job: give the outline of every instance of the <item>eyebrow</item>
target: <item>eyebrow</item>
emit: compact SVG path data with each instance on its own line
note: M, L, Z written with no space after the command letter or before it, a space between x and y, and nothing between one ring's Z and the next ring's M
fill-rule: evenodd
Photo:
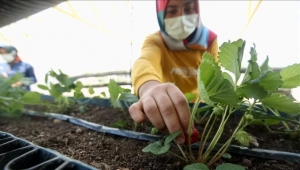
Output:
M186 5L187 5L193 2L195 2L195 0L188 0L188 1L183 4ZM175 5L169 5L171 6L167 6L167 8L177 8L177 6Z

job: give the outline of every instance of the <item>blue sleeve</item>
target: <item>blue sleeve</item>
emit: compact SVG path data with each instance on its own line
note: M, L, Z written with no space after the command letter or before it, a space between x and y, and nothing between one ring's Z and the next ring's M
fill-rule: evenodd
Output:
M26 74L25 75L27 76L24 76L30 78L31 84L33 84L37 82L36 76L35 75L34 70L32 66L28 64L27 67Z

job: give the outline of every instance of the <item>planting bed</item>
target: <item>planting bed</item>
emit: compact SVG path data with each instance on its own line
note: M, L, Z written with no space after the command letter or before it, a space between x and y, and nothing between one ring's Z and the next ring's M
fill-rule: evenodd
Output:
M79 126L66 122L47 118L28 116L24 116L19 119L13 118L0 118L0 130L14 135L44 147L55 150L73 159L76 159L94 167L101 169L114 170L118 169L123 170L128 169L147 170L158 169L167 170L182 169L184 163L172 156L168 155L156 156L148 154L142 152L142 149L149 144L149 142L106 134L95 132ZM299 138L291 141L289 137L266 133L266 129L261 127L255 128L248 128L247 132L257 137L259 143L261 148L300 153L299 141ZM269 160L258 158L239 155L232 155L232 159L228 160L220 160L217 164L225 162L230 162L242 165L248 169L259 170L296 170L300 169L300 164L284 161ZM69 115L93 122L108 126L116 122L121 120L125 121L123 114L119 111L108 107L88 106L88 110L84 113L73 111ZM147 123L137 129L139 131L150 133L151 126ZM224 130L229 133L232 129L229 127ZM201 133L201 125L197 126ZM132 126L126 127L131 131ZM234 123L235 118L232 118L232 123ZM175 150L173 151L179 153Z

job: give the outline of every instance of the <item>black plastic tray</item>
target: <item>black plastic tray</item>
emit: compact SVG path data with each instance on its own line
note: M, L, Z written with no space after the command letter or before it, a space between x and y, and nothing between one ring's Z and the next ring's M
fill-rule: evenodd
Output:
M4 132L0 131L0 170L21 170L19 169L26 170L96 170L96 168L87 165L81 162L67 157L55 151L35 145L32 143L20 138L16 137L11 134Z

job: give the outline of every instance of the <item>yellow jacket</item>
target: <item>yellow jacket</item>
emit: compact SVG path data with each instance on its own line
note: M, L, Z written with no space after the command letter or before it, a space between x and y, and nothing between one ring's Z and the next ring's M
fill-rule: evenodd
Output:
M210 52L215 58L217 61L218 50L218 46L217 39L213 40L211 44L206 50L199 48L195 47L194 50L187 50L173 51L169 49L165 44L159 32L149 35L144 42L141 51L141 56L134 63L132 70L132 81L135 95L138 95L138 90L141 85L146 82L150 80L155 80L164 83L169 82L173 83L181 90L183 94L187 93L191 93L198 94L197 85L197 74L198 68L201 62L202 56L205 51Z

